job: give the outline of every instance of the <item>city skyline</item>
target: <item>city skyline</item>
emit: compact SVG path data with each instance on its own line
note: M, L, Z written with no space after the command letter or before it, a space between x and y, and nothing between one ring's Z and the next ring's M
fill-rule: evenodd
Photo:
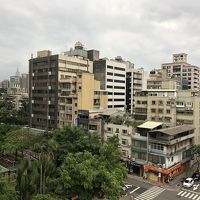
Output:
M31 1L27 2L23 0L16 2L3 0L0 10L2 29L0 36L0 51L1 55L0 64L1 70L0 80L6 79L15 72L17 67L19 67L20 72L28 73L28 61L31 57L32 53L36 54L38 50L50 49L55 54L68 50L73 47L75 42L79 40L84 44L87 49L98 49L100 52L100 57L106 57L113 58L117 56L122 56L125 60L129 60L135 64L136 68L143 67L148 70L160 67L162 63L171 62L173 53L185 53L189 54L189 58L188 62L198 66L200 64L198 47L199 45L198 22L200 17L198 11L200 3L194 0L189 2L175 1L161 2L157 0L151 1L144 0L136 1L123 1L119 0L111 1L84 1L77 0L69 3L62 0L52 3L45 1Z

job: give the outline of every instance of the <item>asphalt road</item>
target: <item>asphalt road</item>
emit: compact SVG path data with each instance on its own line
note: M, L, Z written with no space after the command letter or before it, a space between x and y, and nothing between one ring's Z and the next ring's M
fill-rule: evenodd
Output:
M174 187L173 186L169 187L161 187L152 185L148 183L146 183L141 180L136 179L129 177L127 180L127 184L129 184L133 186L129 188L127 192L127 196L130 196L130 199L141 200L189 200L200 200L200 181L196 182L195 182L194 186L188 189L182 187L174 189ZM182 185L182 184L180 181L180 185Z

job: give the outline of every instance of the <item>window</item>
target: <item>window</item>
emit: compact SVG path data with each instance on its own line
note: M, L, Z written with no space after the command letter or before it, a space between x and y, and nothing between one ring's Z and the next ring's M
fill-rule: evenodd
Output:
M137 104L141 104L141 102L139 101L137 101Z
M164 145L162 144L152 143L151 145L151 149L153 149L163 151L164 149Z
M107 68L112 69L113 69L113 66L107 65Z
M113 79L107 79L108 82L113 82Z
M125 95L125 93L119 92L114 92L114 95Z
M151 109L152 114L153 113L156 113L156 109Z
M125 75L123 74L114 73L114 76L123 77L125 77Z
M125 99L114 99L114 101L125 101Z
M114 86L114 89L125 89L125 87L121 86Z
M116 128L116 131L114 132L119 133L119 128Z
M152 105L155 105L157 103L154 101L152 101Z
M127 134L128 133L126 129L123 129L122 132L123 134Z
M159 101L159 105L163 105L163 101Z
M125 81L121 80L114 80L114 82L119 83L125 83Z
M113 73L109 72L107 72L107 75L113 75Z
M123 68L115 67L115 70L125 71L125 68Z
M168 108L166 111L167 114L170 114L170 110Z
M122 139L122 145L128 145L128 140L126 139Z
M147 103L147 101L141 101L143 102L141 103L146 105Z
M107 85L107 88L113 88L113 86L109 85Z
M158 109L158 111L161 115L163 113L163 109Z
M107 132L111 132L112 130L112 128L108 127L107 128Z

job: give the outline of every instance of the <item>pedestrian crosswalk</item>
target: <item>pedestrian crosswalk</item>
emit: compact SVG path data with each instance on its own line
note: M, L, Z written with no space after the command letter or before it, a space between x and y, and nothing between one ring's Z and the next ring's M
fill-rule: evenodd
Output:
M146 191L135 198L135 200L148 200L146 199L150 200L154 199L156 197L164 191L166 189L156 186L154 186L152 187Z
M198 195L198 194L188 190L189 191L185 190L181 190L177 195L181 197L183 197L194 200L200 200L200 195Z

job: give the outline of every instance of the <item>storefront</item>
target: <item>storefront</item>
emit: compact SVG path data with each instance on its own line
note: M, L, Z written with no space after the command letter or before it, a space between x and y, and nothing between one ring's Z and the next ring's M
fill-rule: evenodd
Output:
M149 165L144 165L144 170L147 175L147 179L150 181L157 183L162 184L169 182L174 177L180 174L185 170L186 170L189 165L189 162L183 164L179 164L181 163L175 165L172 167L168 169L164 169Z
M127 161L127 167L130 174L134 174L139 176L143 176L144 168L143 169L143 164L140 164L134 161Z

